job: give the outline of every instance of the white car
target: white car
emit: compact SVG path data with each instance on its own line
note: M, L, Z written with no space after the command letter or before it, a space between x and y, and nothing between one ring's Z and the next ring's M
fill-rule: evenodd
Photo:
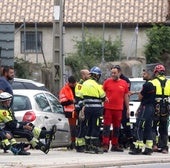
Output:
M29 89L42 90L46 90L46 91L48 90L43 83L37 82L29 79L15 78L14 77L13 81L11 81L12 88L15 89Z
M130 121L131 123L135 123L136 121L135 112L136 114L138 107L139 109L140 103L139 99L138 101L138 95L136 94L134 94L130 96L130 101L129 105L130 111ZM131 86L130 90L133 92L140 92L142 88L142 87L145 82L143 79L144 78L129 78L129 79L131 82Z
M25 121L33 123L34 125L46 130L50 130L51 126L55 124L57 127L57 131L55 135L55 139L53 140L52 147L68 146L71 144L70 131L69 123L67 118L65 118L62 105L60 104L58 100L54 95L47 91L40 90L20 89L13 90L14 95L13 104L13 108L15 115L15 116L18 120L19 121Z

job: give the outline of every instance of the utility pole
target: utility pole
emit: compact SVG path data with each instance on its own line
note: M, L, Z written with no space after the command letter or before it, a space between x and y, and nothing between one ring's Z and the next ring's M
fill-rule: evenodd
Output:
M58 94L59 90L60 90L64 83L64 65L63 48L63 0L54 0L54 13L53 30L53 90L54 88L53 93L54 93Z

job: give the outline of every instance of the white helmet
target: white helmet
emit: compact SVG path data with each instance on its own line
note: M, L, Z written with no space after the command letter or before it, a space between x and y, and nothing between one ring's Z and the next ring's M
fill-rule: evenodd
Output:
M13 96L7 92L4 92L0 93L0 102L6 101L7 100L11 100Z

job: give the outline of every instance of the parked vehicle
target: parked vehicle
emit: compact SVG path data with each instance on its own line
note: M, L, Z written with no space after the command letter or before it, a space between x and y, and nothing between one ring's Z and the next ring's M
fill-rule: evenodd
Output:
M130 121L131 123L135 123L136 121L135 112L136 114L138 107L139 109L140 103L139 99L138 101L138 95L136 94L134 94L130 96L130 101L129 105L130 111ZM144 82L143 78L129 78L129 79L131 82L131 89L129 89L133 92L140 92L140 89L141 91L143 85L145 81Z
M14 79L11 83L12 85L13 90L14 89L31 89L42 90L46 90L46 91L48 90L43 83L40 83L29 79L15 78Z
M39 127L43 129L50 130L51 126L55 124L57 127L57 131L55 135L55 138L52 144L52 147L69 146L71 142L70 133L70 129L68 121L64 114L62 105L60 104L58 100L54 95L47 91L40 90L22 89L14 89L13 109L15 113L16 118L20 121L25 121L32 122L34 125Z

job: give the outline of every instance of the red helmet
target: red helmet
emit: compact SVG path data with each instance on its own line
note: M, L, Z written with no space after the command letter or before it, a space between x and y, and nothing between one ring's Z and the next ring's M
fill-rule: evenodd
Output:
M154 69L154 73L159 72L157 73L161 72L165 72L165 67L163 65L159 64L160 65L156 65Z

